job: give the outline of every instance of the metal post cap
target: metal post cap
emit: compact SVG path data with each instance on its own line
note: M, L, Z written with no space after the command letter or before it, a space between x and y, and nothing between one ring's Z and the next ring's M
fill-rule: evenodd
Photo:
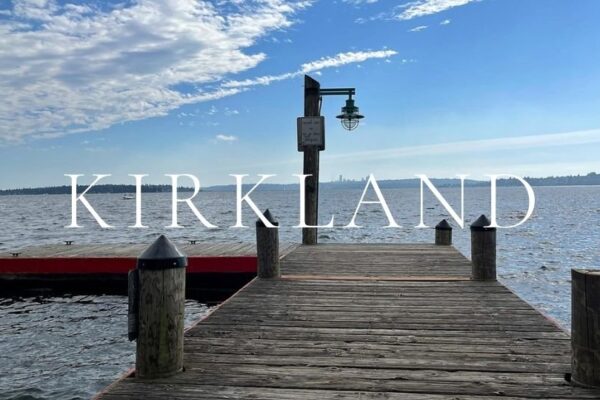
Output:
M476 221L472 223L470 227L471 231L495 231L496 229L497 228L491 227L488 226L491 224L490 220L489 220L483 213Z
M452 230L452 228L445 218L436 225L435 229L438 230Z
M186 256L180 252L177 248L165 235L162 235L152 244L138 257L137 264L137 268L149 270L159 270L175 268L185 268L188 264Z
M276 226L280 225L278 223L272 215L269 210L268 208L263 214L263 215L272 225ZM256 227L266 227L266 226L262 220L262 219L259 218L256 222Z

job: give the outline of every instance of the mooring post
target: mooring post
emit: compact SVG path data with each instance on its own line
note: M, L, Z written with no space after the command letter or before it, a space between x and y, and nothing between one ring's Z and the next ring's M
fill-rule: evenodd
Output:
M308 226L316 226L318 222L318 202L319 180L319 146L305 146L303 150L303 174L308 175L305 182L305 221ZM319 116L320 114L319 104L320 100L320 83L305 74L304 103L304 117ZM317 245L317 228L302 228L302 243L306 245Z
M572 313L571 334L572 356L572 371L571 382L577 385L593 387L600 387L600 270L590 270L572 269Z
M485 215L481 215L470 227L471 233L471 249L472 271L472 279L481 281L492 280L496 280L496 228L489 227L491 222Z
M448 246L452 244L452 228L445 218L441 222L436 225L435 230L435 245L446 245Z
M270 228L265 225L261 219L258 219L256 223L257 253L257 274L259 278L276 278L280 277L279 246L279 241L278 228ZM268 209L264 212L264 216L273 226L278 226L278 222L274 218Z
M128 337L129 341L136 340L138 336L139 316L139 272L138 268L128 271Z
M185 278L187 259L166 236L162 235L140 255L137 261L138 305L137 343L136 354L136 378L156 378L169 376L183 370L183 342L185 298Z

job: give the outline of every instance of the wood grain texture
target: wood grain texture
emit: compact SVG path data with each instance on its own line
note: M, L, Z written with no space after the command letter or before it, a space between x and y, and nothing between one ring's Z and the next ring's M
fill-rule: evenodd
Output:
M138 269L139 279L139 315L138 320L139 326L136 347L136 377L141 378L152 378L170 376L182 370L183 366L183 342L185 299L185 268L169 268L171 269L155 270Z
M477 280L497 280L496 267L496 230L471 230L471 248L472 270L472 279Z
M438 245L444 246L448 246L452 245L452 230L449 230L435 229L435 244Z
M319 185L319 178L320 150L325 150L316 146L305 146L303 150L303 174L307 175L305 182L305 221L307 225L312 226L318 225L318 207ZM305 75L304 87L304 117L320 116L320 93L319 95L320 86L319 82ZM313 245L317 244L318 238L317 228L302 228L302 243L306 245Z
M109 258L114 257L127 257L136 258L147 248L148 244L101 244L97 245L77 244L76 243L69 246L63 244L34 246L26 247L19 250L20 253L19 258L66 258L105 257ZM189 257L209 257L228 256L256 256L256 245L252 243L203 243L199 242L193 245L188 243L176 243L178 248ZM285 255L298 246L291 243L281 243L280 248L281 254ZM0 253L0 259L13 257L7 252L5 253Z
M186 333L184 362L185 371L173 377L146 382L135 378L124 378L101 395L103 399L346 399L410 399L423 400L460 399L600 399L600 391L571 386L563 377L570 371L570 339L568 335L497 281L467 281L471 273L471 263L451 246L419 245L336 245L300 246L281 260L282 273L294 279L255 280L205 320Z
M277 228L270 228L263 226L256 226L257 248L257 277L267 279L276 278L280 277L280 273L279 236L279 232Z
M573 355L572 364L573 380L579 384L591 386L600 387L600 271L595 271L572 269L572 347Z

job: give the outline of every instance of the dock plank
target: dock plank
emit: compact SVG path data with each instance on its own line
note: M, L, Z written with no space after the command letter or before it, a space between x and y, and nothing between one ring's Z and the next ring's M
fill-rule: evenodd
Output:
M120 257L129 258L136 258L149 246L146 244L130 244L126 245L118 244L75 244L69 245L57 244L55 245L29 246L18 250L20 258L92 258L96 257L101 258L105 257L110 258ZM178 248L185 254L190 257L211 257L252 256L256 256L256 246L251 243L204 243L198 242L197 244L177 243ZM280 247L282 257L292 251L298 246L292 243L282 243ZM0 253L0 260L3 258L13 258L11 252Z
M570 371L570 336L500 283L470 281L470 262L454 248L430 245L322 245L296 248L282 259L282 279L254 280L205 319L186 332L184 361L185 371L173 377L146 381L131 376L121 379L99 395L101 399L169 398L178 399L440 399L566 399L600 398L600 391L573 387L564 378Z

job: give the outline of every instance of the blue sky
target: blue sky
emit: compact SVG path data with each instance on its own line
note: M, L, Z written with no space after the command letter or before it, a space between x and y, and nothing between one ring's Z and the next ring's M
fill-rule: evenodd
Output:
M208 2L189 0L109 2L85 1L14 0L0 3L0 163L2 188L68 184L66 173L111 173L113 182L133 182L126 174L149 173L148 182L168 183L165 173L193 173L206 185L234 182L228 174L277 174L276 182L294 182L292 174L301 172L302 155L296 151L296 118L302 114L302 73L309 73L325 87L357 87L356 103L366 117L356 131L346 133L335 118L345 98L325 97L322 113L326 118L327 150L321 154L321 179L358 178L374 173L377 178L404 178L423 173L440 178L464 173L480 179L485 173L511 173L527 177L599 172L600 132L600 1L541 0L289 1L280 0Z

